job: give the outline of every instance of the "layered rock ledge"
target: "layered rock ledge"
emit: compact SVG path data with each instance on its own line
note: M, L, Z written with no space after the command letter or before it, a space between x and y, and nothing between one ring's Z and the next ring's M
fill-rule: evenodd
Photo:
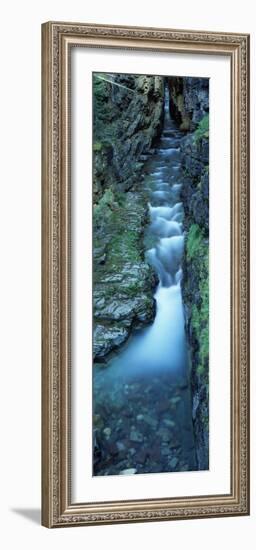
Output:
M145 158L161 130L163 115L163 79L159 77L120 75L108 75L101 73L94 75L94 176L93 180L94 224L94 268L94 358L96 362L105 362L109 353L117 348L127 340L132 329L140 328L153 321L155 314L155 304L152 290L156 283L152 269L144 260L143 236L147 219L147 204L139 185L142 177L142 170Z
M143 238L146 221L146 205L143 195L138 192L127 192L119 204L115 201L109 206L108 223L100 230L96 231L94 253L94 356L96 361L104 361L107 355L126 341L132 329L137 329L153 321L155 314L155 304L152 290L156 283L152 268L144 261Z

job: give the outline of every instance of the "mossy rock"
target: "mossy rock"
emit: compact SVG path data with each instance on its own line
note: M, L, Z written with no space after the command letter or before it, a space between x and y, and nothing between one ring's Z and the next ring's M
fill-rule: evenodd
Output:
M209 138L209 114L206 114L201 120L198 125L197 129L195 130L194 135L196 142L204 138Z

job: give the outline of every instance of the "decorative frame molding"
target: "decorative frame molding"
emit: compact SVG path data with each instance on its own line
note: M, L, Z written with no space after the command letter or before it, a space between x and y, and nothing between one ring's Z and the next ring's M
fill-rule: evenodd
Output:
M50 22L42 25L42 401L42 522L44 526L51 527L211 517L249 514L249 35L243 34L84 24ZM223 55L230 55L231 63L231 234L231 372L231 493L226 495L162 499L71 504L70 384L71 367L70 346L71 283L70 278L70 171L69 70L70 48L81 45L85 46Z

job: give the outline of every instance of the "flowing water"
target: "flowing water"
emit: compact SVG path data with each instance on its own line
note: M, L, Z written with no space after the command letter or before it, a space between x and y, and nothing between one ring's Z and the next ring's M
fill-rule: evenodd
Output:
M182 184L180 165L180 151L179 146L182 134L176 127L169 114L169 106L168 89L165 91L165 114L162 135L155 149L148 157L145 163L144 191L148 194L148 205L151 222L145 234L146 258L158 275L159 283L155 292L156 308L156 315L152 325L135 333L117 356L111 359L107 367L94 367L93 399L94 405L94 475L107 475L195 470L196 466L189 381L187 347L184 329L184 317L180 283L182 276L181 264L184 244L183 227L183 208L179 197Z

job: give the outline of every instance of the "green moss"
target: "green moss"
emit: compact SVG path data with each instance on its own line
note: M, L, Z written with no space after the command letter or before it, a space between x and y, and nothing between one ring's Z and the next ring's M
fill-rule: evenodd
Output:
M199 275L199 279L200 305L193 305L192 309L191 324L193 330L197 339L199 346L199 362L197 368L198 374L204 374L206 367L208 370L209 344L209 287L208 276L204 274L204 276L202 275L203 269Z
M105 137L100 140L96 140L93 144L93 151L96 152L107 152L113 149L114 141L114 137L112 134L111 139L109 137Z
M208 242L203 237L202 229L196 224L192 224L187 237L186 248L187 257L191 267L197 280L198 293L199 297L191 308L191 329L198 343L198 360L197 371L199 375L208 375L209 341L209 268L208 263L209 259L208 250Z
M206 114L201 120L199 123L197 128L194 133L195 139L197 141L203 138L208 138L209 136L209 114Z
M113 189L109 188L107 189L106 189L103 195L96 206L96 207L101 208L106 205L110 206L111 205L112 205L115 199L114 200L114 195L112 190Z
M141 290L140 285L141 287L143 286L135 283L132 283L128 286L123 286L122 291L127 297L132 298L138 296Z
M93 146L93 151L98 152L102 150L102 143L98 141L94 143Z
M184 110L184 98L183 94L178 94L176 100L177 106L180 113Z
M137 232L126 228L120 228L120 231L116 233L114 237L111 241L111 248L109 252L109 261L122 261L125 256L126 261L136 262L141 261L141 254L139 253L140 245L139 240L139 236Z
M94 222L97 226L97 223L105 219L107 219L111 216L112 212L112 208L114 204L115 200L115 198L112 190L109 187L104 193L100 200L99 200L97 204L94 204L93 210L93 214Z
M194 257L201 245L203 238L202 233L200 227L196 224L192 224L188 233L187 240L187 256L190 261L193 257Z
M94 112L96 109L96 114L96 115L100 114L97 111L103 108L104 109L105 108L109 98L109 94L111 89L111 83L108 82L105 78L103 73L96 73L94 74L93 75L93 92L94 108Z
M115 106L111 100L111 84L107 81L102 79L103 75L99 73L93 75L93 114L94 134L94 138L97 137L97 141L102 141L102 138L107 135L107 129L111 129L111 121L117 114ZM113 133L111 130L111 134Z
M199 287L201 298L201 312L200 310L201 318L201 330L199 338L200 338L200 353L199 351L200 362L202 363L203 367L208 359L209 353L209 289L208 266L208 254L205 260L205 271L208 276L201 278L200 282Z

